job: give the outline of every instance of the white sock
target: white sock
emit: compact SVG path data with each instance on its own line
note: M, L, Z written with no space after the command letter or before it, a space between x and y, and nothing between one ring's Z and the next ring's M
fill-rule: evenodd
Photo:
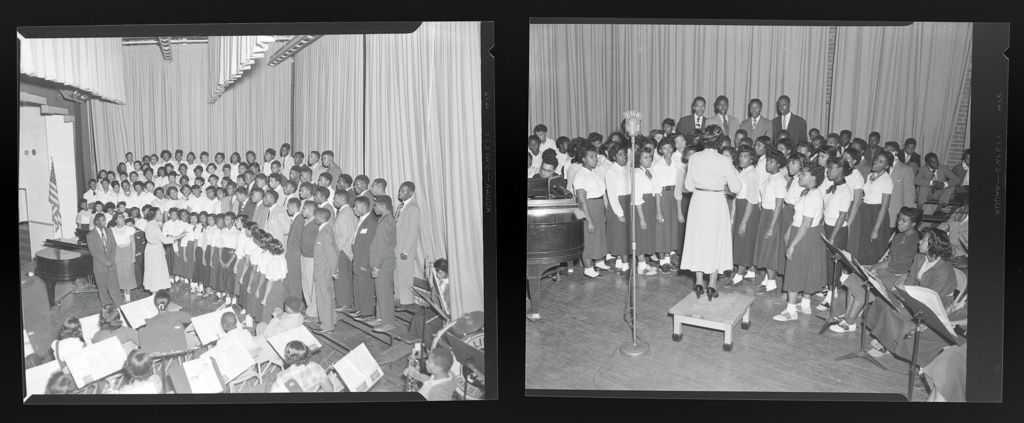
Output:
M753 268L749 268L746 273L743 277L746 278L754 278L756 275L755 271Z
M829 303L831 302L832 294L832 290L828 291L823 302L825 303Z
M666 257L659 262L661 265L670 264L670 258L666 256Z
M807 298L803 298L801 301L800 307L805 308L805 309L810 308L810 300Z
M792 313L796 313L797 309L797 308L796 304L788 303L787 304L786 312Z

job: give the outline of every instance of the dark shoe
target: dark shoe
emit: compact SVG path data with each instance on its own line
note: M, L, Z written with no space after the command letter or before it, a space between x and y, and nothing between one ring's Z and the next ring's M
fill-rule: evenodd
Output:
M382 320L380 319L371 319L373 320L369 320L365 321L366 324L370 326L376 327L382 325Z
M373 329L374 332L382 333L387 332L393 329L397 328L397 324L393 323L388 323L390 324L383 324L378 326Z
M668 274L672 273L675 270L673 270L671 265L669 264L663 264L659 266L659 271L660 269L661 273Z
M705 289L702 285L698 284L696 284L694 288L694 291L696 294L697 299L700 299L701 295L703 294Z
M712 301L712 298L717 298L719 295L717 291L714 287L708 287L707 290L707 297L709 302Z

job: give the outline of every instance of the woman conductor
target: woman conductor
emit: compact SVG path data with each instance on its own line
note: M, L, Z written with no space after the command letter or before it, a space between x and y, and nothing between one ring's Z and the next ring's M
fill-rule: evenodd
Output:
M145 217L148 222L145 230L147 241L144 257L145 265L144 285L147 290L154 292L171 287L164 248L164 244L168 244L186 236L184 232L172 238L164 235L161 230L164 218L163 212L159 208L155 207L149 210Z

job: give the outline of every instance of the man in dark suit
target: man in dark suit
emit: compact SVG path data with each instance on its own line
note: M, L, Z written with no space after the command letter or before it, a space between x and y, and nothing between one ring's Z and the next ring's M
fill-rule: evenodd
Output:
M929 153L924 157L927 165L922 167L918 172L915 180L915 184L918 188L918 207L924 209L926 201L938 201L940 208L947 205L956 187L961 181L952 171L948 166L940 164L936 153Z
M921 169L921 156L915 152L917 143L914 138L908 138L904 144L904 148L898 153L897 159L905 164L911 165L916 173Z
M698 129L702 130L706 125L707 119L704 115L706 106L706 100L702 97L698 96L692 101L691 106L692 111L691 114L684 116L677 120L675 129L677 133L685 134L694 129Z
M251 198L253 197L245 187L238 187L236 192L241 192L249 194L247 197L245 202L241 205L240 210L240 214L249 217L251 221L254 216L255 206L256 208L257 202Z
M729 103L729 99L723 95L717 97L715 104L715 114L707 119L705 126L710 125L717 125L721 127L724 133L730 136L738 129L739 129L741 121L734 116L728 115Z
M790 138L796 143L803 141L807 141L807 124L804 118L790 112L790 98L786 95L781 95L777 102L777 110L779 115L772 120L772 126L774 134L773 140L778 140L778 131L786 130L790 134Z
M380 195L375 198L374 213L379 216L378 227L370 246L370 256L371 276L375 281L377 319L366 322L375 327L374 332L385 332L396 327L394 315L394 282L396 238L396 224L393 214L393 206L391 198L387 195Z
M872 131L869 135L867 142L867 148L869 153L869 157L873 160L878 154L885 149L880 144L880 133L876 131Z
M957 201L964 202L969 194L969 177L970 155L970 148L963 151L960 164L952 168L953 173L960 179L960 184L954 188L954 196Z
M360 196L355 200L354 212L359 218L352 248L353 255L354 299L356 311L349 315L363 321L373 320L375 304L374 300L375 290L374 283L371 277L370 260L370 245L375 236L378 223L377 219L373 218L371 210L371 204L368 198Z
M94 229L87 234L87 243L89 251L93 259L93 272L99 293L101 306L112 304L119 306L123 303L118 281L114 260L114 256L117 246L111 229L107 227L106 217L102 214L96 214L93 219Z
M329 332L334 330L334 324L337 319L334 309L334 303L335 293L333 281L333 276L337 269L338 251L334 228L329 221L332 216L331 211L325 208L318 208L315 213L315 220L318 230L315 241L314 254L314 266L313 279L316 292L314 296L317 304L317 313L320 323L320 332Z
M288 296L293 296L299 298L303 297L302 287L300 242L303 228L306 222L301 213L301 201L297 198L291 198L287 204L287 212L291 218L291 222L287 237L287 241L285 250L285 254L288 270L285 287Z
M772 122L768 119L761 116L762 103L760 99L751 99L748 105L748 118L742 121L739 126L739 129L744 130L749 138L756 139L761 136L773 136L774 132L772 129ZM740 140L732 140L736 143Z
M362 196L366 197L370 202L370 208L374 207L373 206L374 200L374 196L370 189L370 181L367 175L358 175L354 180L353 188L356 194L357 192L357 197Z
M260 228L265 230L269 216L269 208L264 203L265 192L260 187L254 187L250 193L250 198L256 205L252 216L251 217L251 221L256 222L259 227Z
M416 297L412 288L418 249L418 238L420 230L420 210L415 195L415 183L406 180L400 187L398 194L400 204L395 212L396 230L396 243L395 254L398 258L395 271L395 286L396 296L401 306L412 306ZM551 167L551 162L546 162L542 167Z
M339 189L335 193L334 205L338 208L333 223L339 252L337 270L334 276L336 312L351 313L355 311L354 304L352 258L352 245L358 220L350 205L349 192L343 189Z
M302 214L304 222L299 242L300 246L300 272L302 280L302 289L303 295L306 305L306 320L316 320L318 317L317 311L316 291L314 281L315 264L314 260L315 248L315 242L319 229L315 221L315 212L318 207L314 201L310 200L303 203Z

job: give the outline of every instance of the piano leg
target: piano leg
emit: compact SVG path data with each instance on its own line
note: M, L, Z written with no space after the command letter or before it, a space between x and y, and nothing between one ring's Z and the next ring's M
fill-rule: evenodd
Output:
M59 302L55 301L55 287L57 282L48 278L44 278L40 276L40 277L45 283L47 296L50 308L55 309L59 308Z

